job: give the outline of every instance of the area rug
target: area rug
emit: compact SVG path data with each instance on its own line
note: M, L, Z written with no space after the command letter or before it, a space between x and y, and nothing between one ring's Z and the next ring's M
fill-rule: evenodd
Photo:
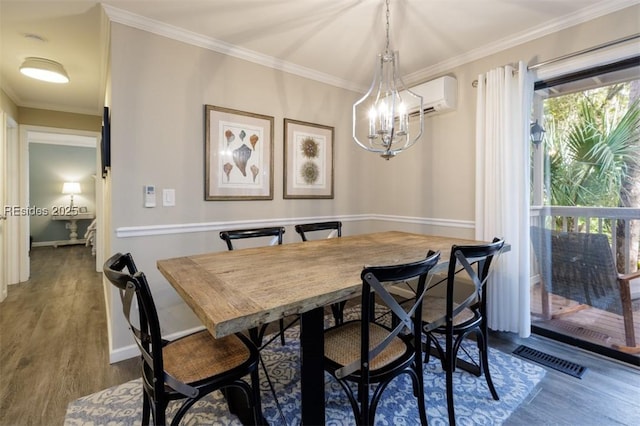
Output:
M545 370L536 365L497 350L490 350L489 356L492 378L500 397L499 401L493 401L483 376L479 378L459 369L454 375L456 421L462 425L498 425L505 421L522 402L545 374ZM270 425L292 426L300 424L299 327L293 327L286 331L286 346L282 347L277 340L262 351L263 360L274 386L284 419L277 407L266 380L261 375L261 384L263 412ZM138 379L81 398L68 404L64 425L99 425L120 426L141 424L142 390ZM416 425L419 421L416 399L412 395L410 378L406 375L400 375L385 391L375 417L375 425ZM431 425L448 424L445 388L445 377L438 359L431 357L430 362L425 365L424 381L428 420ZM229 413L225 402L220 392L214 392L194 405L180 423L186 425L240 425L238 418ZM350 406L339 384L329 375L325 373L326 425L353 425L354 421ZM174 403L167 410L168 422L178 408L178 404ZM474 355L474 345L468 345L467 351Z

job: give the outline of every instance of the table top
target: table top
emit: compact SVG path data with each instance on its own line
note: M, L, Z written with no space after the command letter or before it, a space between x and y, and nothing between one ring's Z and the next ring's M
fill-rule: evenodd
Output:
M452 244L476 244L480 242L471 240L389 231L296 243L211 253L161 260L157 262L158 269L190 307L213 335L217 338L264 324L292 314L298 314L339 301L348 299L358 294L361 289L360 271L366 266L406 263L424 259L429 249L442 252L440 262L434 270L446 269Z
M88 213L78 213L74 215L52 215L52 220L91 220L95 218L95 214L90 212L86 212Z

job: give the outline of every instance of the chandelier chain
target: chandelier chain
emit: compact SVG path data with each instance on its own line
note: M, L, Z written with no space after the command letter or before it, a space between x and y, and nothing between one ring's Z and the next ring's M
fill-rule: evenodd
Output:
M386 39L385 54L389 54L390 35L389 37L390 26L389 21L390 15L389 6L390 0L386 0Z

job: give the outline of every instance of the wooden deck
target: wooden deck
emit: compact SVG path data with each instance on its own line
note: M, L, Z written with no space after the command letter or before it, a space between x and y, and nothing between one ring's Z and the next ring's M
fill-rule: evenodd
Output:
M609 312L586 306L580 310L571 312L580 304L574 301L555 295L550 295L552 319L547 320L543 319L540 292L540 283L532 286L531 297L531 304L532 324L545 329L601 346L613 349L625 345L625 340L623 320L621 316ZM636 341L640 343L640 312L635 312L634 321Z

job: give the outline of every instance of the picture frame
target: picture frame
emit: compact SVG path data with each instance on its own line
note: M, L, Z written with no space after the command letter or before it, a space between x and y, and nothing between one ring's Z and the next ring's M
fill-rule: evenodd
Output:
M109 169L111 165L110 128L110 112L109 107L104 106L103 111L102 128L101 139L101 165L102 167L101 174L103 178L106 178Z
M205 201L243 200L273 200L273 144L274 118L270 116L205 104Z
M333 162L334 138L334 127L285 118L284 123L284 185L283 198L288 199L334 199L334 166Z

